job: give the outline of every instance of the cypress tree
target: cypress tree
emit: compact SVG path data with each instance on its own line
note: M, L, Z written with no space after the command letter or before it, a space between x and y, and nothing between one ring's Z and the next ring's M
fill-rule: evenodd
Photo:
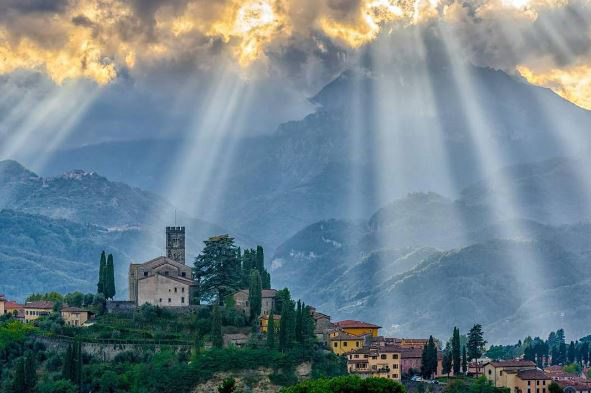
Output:
M275 346L275 330L274 315L272 310L269 315L269 319L267 329L267 345L269 349L273 349Z
M458 327L454 327L452 339L452 351L453 369L454 375L459 375L461 368L461 356L460 339L460 335Z
M427 344L423 349L421 365L421 373L424 378L430 379L437 371L438 358L437 349L435 345L434 340L431 335Z
M252 269L250 274L249 295L249 301L250 319L254 326L256 326L256 322L258 318L261 313L262 305L262 289L261 278L259 273L256 269Z
M299 344L303 342L303 322L302 305L300 300L298 300L296 308L296 317L295 336L296 340Z
M470 330L468 334L468 340L467 344L468 348L467 357L468 355L468 360L472 360L479 359L482 355L486 342L483 335L482 328L481 324L475 324Z
M262 246L258 245L257 245L255 258L256 264L256 269L261 273L265 270L264 263L264 251Z
M265 270L262 274L262 285L263 289L271 289L271 277L269 273Z
M467 371L467 358L466 347L465 345L462 349L462 371L465 375Z
M105 296L107 299L111 299L115 296L116 292L115 284L114 269L114 265L113 258L112 254L108 254L106 269L105 292Z
M106 267L106 256L105 251L102 251L100 259L99 272L99 277L97 285L97 293L102 294L100 293L104 293L104 288L105 284L104 282Z
M213 311L212 321L211 328L211 338L213 347L218 348L223 348L222 320L219 305L215 305Z
M295 334L295 317L294 304L292 300L287 295L286 298L282 299L282 308L280 324L279 337L279 347L281 351L286 351L291 348Z

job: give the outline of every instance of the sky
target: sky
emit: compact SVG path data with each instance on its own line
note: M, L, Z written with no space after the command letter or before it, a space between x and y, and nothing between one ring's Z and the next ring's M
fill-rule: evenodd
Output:
M355 66L359 53L374 44L379 36L390 41L392 51L399 51L401 57L415 45L404 32L442 25L461 49L460 60L476 65L504 71L539 86L546 87L580 107L591 110L591 2L586 0L136 0L3 0L0 4L0 139L0 156L8 156L23 149L54 149L116 140L182 136L217 126L207 118L211 111L231 105L241 108L232 126L247 135L273 132L279 123L300 118L315 109L308 99L347 68Z

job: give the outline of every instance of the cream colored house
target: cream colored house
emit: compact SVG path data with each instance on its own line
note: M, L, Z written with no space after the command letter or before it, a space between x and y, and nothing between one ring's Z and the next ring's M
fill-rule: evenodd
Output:
M364 335L357 335L351 334L340 330L336 330L328 333L328 341L329 347L331 351L338 355L346 354L353 351L358 350L364 347L368 334Z
M37 319L42 316L49 315L53 311L54 303L49 301L36 301L30 302L25 304L23 308L24 310L25 321L29 322Z
M0 315L4 315L6 312L5 307L6 299L4 295L2 294L0 294Z
M536 365L534 362L525 360L505 360L503 361L494 361L485 363L482 369L485 377L489 380L497 387L508 387L509 382L506 377L512 372L513 375L516 371L532 370L536 370Z
M397 346L374 347L366 347L356 350L347 354L347 368L349 373L366 377L380 377L397 380L401 380L401 348Z
M92 317L93 313L90 311L75 307L63 307L61 311L61 315L66 324L70 326L82 326L86 322Z

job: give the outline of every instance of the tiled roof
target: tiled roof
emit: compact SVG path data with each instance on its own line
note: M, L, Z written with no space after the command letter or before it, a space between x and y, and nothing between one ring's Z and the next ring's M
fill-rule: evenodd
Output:
M27 303L24 306L25 309L29 308L30 309L52 309L54 305L54 303L50 301L35 301Z
M13 301L7 301L4 306L6 310L22 310L24 306Z
M336 341L349 340L365 340L365 335L354 335L343 332L339 332L335 337L331 337L330 340Z
M520 370L517 374L520 379L525 380L547 380L551 378L546 374L546 373L541 370L536 369L532 369L530 370Z
M277 290L273 289L263 289L262 292L262 297L265 298L272 298L276 297Z
M344 321L335 322L335 325L342 328L381 328L380 326L364 322L353 320L342 320Z
M489 363L494 367L535 367L536 365L534 362L526 360L522 360L515 359L513 360L494 361Z

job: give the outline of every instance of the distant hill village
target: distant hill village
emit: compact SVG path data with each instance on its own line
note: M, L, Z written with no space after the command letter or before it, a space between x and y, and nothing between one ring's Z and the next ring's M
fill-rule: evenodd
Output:
M380 334L380 326L372 323L354 320L332 321L330 316L319 311L314 307L308 305L305 309L313 321L313 333L319 345L346 359L348 373L364 377L381 377L393 380L401 380L403 376L424 375L426 361L432 362L428 377L448 377L460 373L460 365L452 367L451 351L447 347L444 351L433 338L407 338L385 337ZM166 255L141 263L130 263L128 276L129 300L105 300L105 313L114 314L133 311L147 304L182 313L192 312L208 305L200 304L203 283L196 269L186 265L185 227L166 227ZM510 393L551 393L549 387L552 382L557 382L564 388L566 393L591 393L591 381L584 376L585 372L578 374L565 372L561 366L548 366L543 369L533 361L521 359L494 361L479 354L467 360L464 352L462 375L487 378L494 386L509 388ZM281 291L270 287L270 275L260 290L260 311L252 317L252 297L249 289L242 288L229 293L227 301L247 319L256 321L256 331L228 334L223 335L223 346L245 347L249 341L251 334L268 335L271 325L277 334L281 325L281 315L277 312ZM92 326L95 313L88 308L71 306L64 304L58 309L55 302L45 300L33 301L22 304L7 300L4 295L0 295L0 315L12 314L17 319L25 323L59 312L66 325L77 327ZM231 239L226 235L209 238L205 243L210 246ZM259 260L258 270L267 275L263 262ZM547 355L543 360L550 365L550 359ZM99 281L99 287L108 285ZM456 363L460 360L458 351ZM479 344L483 348L485 341Z

